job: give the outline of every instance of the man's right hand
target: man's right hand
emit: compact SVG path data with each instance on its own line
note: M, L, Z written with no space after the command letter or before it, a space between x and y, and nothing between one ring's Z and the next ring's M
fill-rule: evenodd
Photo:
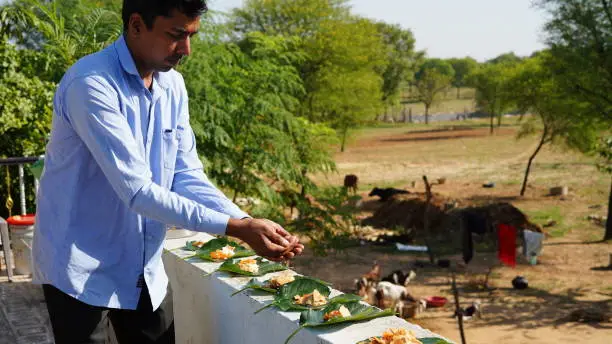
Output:
M226 234L242 240L248 244L258 255L273 260L280 260L285 253L298 243L296 238L287 237L283 235L286 231L279 225L270 220L247 218L245 219L230 219L227 226Z

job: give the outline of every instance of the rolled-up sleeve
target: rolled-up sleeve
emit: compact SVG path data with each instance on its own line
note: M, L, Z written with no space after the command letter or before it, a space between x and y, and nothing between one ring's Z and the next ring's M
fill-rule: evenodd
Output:
M95 75L74 79L64 91L62 108L65 117L85 144L119 198L133 210L146 217L168 224L180 226L188 229L216 234L224 234L230 216L153 183L150 170L133 136L126 118L121 112L117 92L103 79Z
M178 127L178 134L179 146L177 154L175 173L172 186L172 190L177 193L216 211L237 219L249 217L247 213L243 211L223 194L208 178L204 172L202 164L198 156L196 146L195 137L189 122L188 103L185 90L182 95L181 100L181 109Z

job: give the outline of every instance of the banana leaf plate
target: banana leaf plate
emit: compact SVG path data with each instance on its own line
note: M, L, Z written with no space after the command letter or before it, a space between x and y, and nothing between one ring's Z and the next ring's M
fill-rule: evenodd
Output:
M199 248L193 245L194 241L188 241L186 244L185 249L191 251L196 251L195 255L187 258L195 257L194 256L207 261L216 262L225 261L222 259L220 260L211 258L211 253L229 245L235 248L235 255L231 258L238 258L252 256L256 254L253 250L248 249L226 238L225 237L213 239L207 242L201 247Z
M274 288L270 286L270 278L264 281L260 281L255 278L253 278L242 288L231 295L233 296L249 289L251 289L271 293L275 293L281 288ZM302 276L294 275L295 280L302 279L308 279L320 282L322 284L329 286L331 286L331 283L316 279L317 278L306 277ZM289 282L292 283L294 282Z
M256 314L267 308L275 306L279 308L282 311L301 311L313 309L321 309L331 304L341 304L361 300L360 296L349 294L342 294L327 300L326 304L319 306L312 306L296 304L293 297L313 293L315 289L322 295L328 298L331 292L331 290L328 283L317 279L306 277L301 277L292 282L282 286L275 295L273 302L267 305L255 312Z
M300 316L300 327L290 335L285 342L285 344L289 343L292 338L302 329L308 327L322 327L364 321L382 317L391 316L395 314L392 309L382 310L372 306L357 301L354 301L342 304L337 303L333 304L331 303L321 309L311 309L303 311ZM339 309L342 306L346 307L352 315L345 317L339 317L330 319L326 321L324 319L325 314Z
M223 271L245 276L262 276L268 273L285 270L288 268L284 265L266 260L260 257L255 258L259 267L258 273L254 273L242 270L237 263L242 259L236 259L234 258L226 260L218 269L217 271Z

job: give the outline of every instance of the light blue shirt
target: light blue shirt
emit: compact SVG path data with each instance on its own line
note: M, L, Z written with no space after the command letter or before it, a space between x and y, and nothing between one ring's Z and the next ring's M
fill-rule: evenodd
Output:
M127 309L136 309L141 289L136 285L143 274L155 310L166 295L167 280L161 257L167 224L214 234L224 234L229 218L242 218L248 216L219 191L207 178L197 154L195 140L189 121L187 94L182 76L174 70L154 74L151 91L145 87L123 37L100 52L83 58L68 70L59 85L55 95L51 135L45 154L45 165L37 198L37 216L33 248L34 282L49 284L90 305Z

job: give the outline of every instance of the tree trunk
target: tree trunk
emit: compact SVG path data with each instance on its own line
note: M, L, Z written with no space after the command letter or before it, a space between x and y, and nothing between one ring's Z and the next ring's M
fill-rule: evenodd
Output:
M457 99L460 99L460 92L461 88L459 87L457 87Z
M341 152L344 152L345 150L346 139L347 137L348 128L346 125L343 129L341 145Z
M409 123L413 123L412 114L412 109L410 106L409 111Z
M495 116L492 112L490 115L490 134L493 135L494 131L494 120Z
M502 114L499 114L497 117L497 126L500 127L501 127L502 119Z
M610 195L609 193L608 209L606 227L605 235L604 236L604 240L611 240L612 238L612 183L611 181Z
M530 157L526 168L523 182L522 187L520 192L520 196L524 196L526 189L529 175L532 163L536 156L539 152L543 145L545 144L546 140L547 133L547 129L545 128L542 134L541 140L540 141L536 149L532 155Z
M429 123L429 105L427 104L425 104L425 124L428 125Z

